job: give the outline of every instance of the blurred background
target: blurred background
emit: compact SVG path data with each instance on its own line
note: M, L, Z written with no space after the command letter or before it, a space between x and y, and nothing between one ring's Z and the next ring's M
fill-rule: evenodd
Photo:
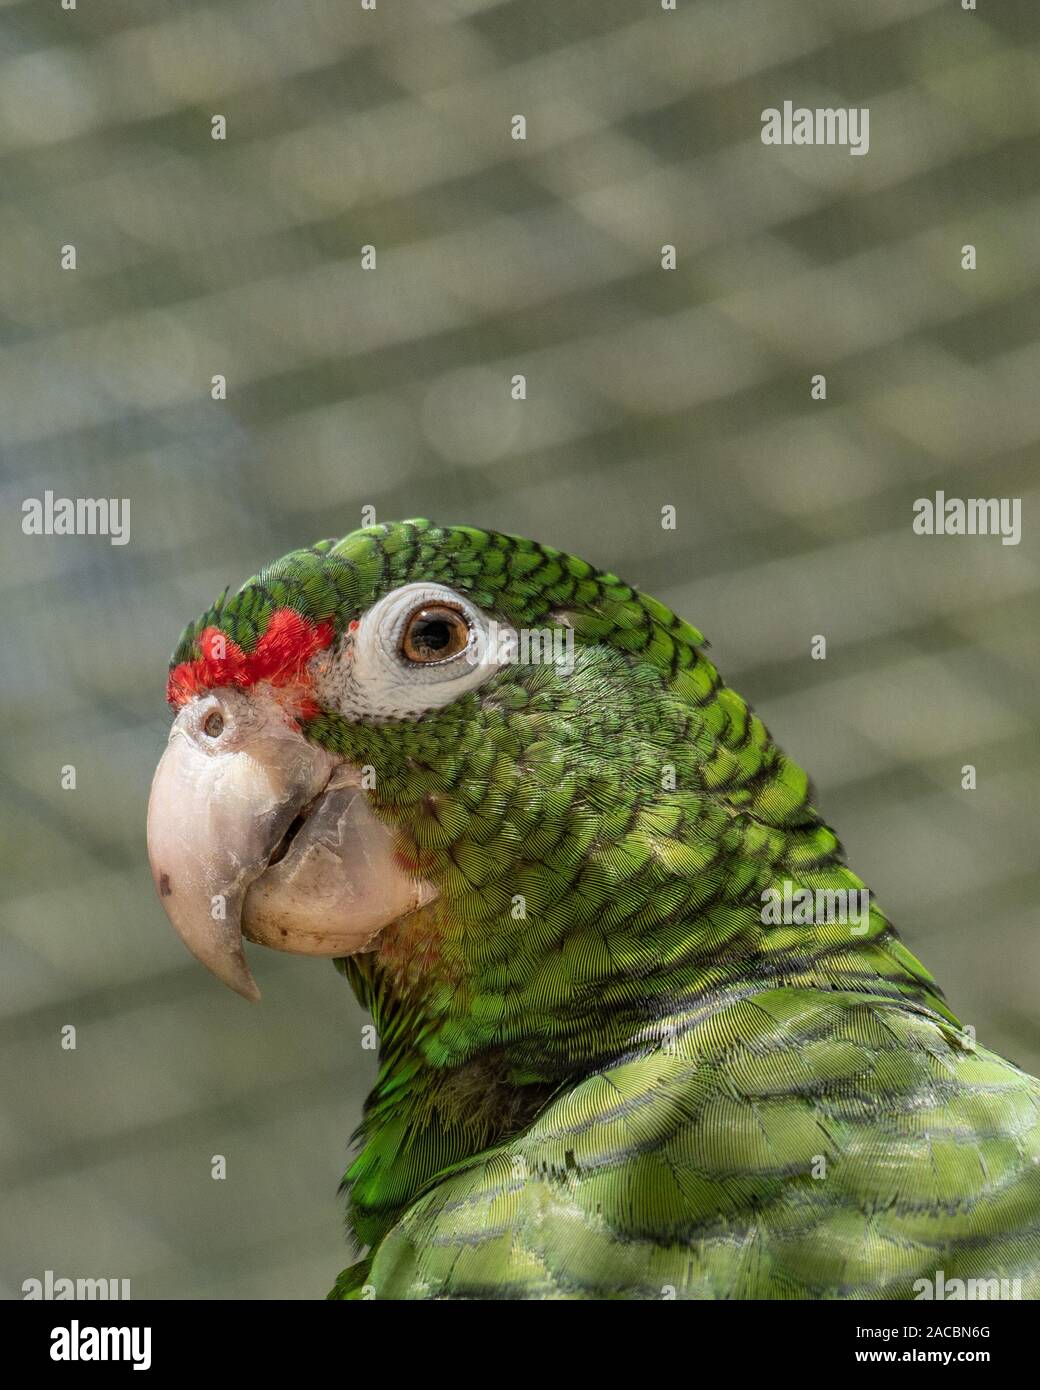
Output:
M184 622L285 550L358 527L365 504L382 520L419 515L519 532L574 551L668 601L710 636L716 663L817 781L820 805L883 906L985 1043L1040 1071L1037 814L1040 441L1040 14L1034 0L983 2L970 14L955 0L684 0L670 13L656 0L383 0L366 13L358 0L78 0L0 0L0 366L2 663L0 1293L16 1299L29 1276L129 1277L133 1297L322 1297L348 1258L336 1189L375 1062L360 1046L363 1016L331 965L251 950L264 1002L251 1007L211 980L177 942L153 893L143 846L146 794L170 722L162 699L167 658ZM870 107L870 152L762 146L760 112L784 102ZM913 535L912 502L939 489L954 497L1022 497L1023 541ZM22 502L55 496L129 498L130 541L22 534ZM977 765L978 790L960 790L963 764ZM210 1179L211 1155L227 1156L227 1181ZM827 635L827 661L809 659L813 635ZM827 401L809 399L816 372L827 374ZM528 400L510 399L513 374L526 375ZM978 269L961 270L963 244L978 247ZM213 375L227 376L227 401L210 399ZM513 115L526 116L527 141L509 138ZM677 269L661 269L662 245L677 247ZM377 269L361 269L361 246L376 246ZM677 530L661 530L663 505L677 508ZM227 140L211 140L212 116L226 117Z

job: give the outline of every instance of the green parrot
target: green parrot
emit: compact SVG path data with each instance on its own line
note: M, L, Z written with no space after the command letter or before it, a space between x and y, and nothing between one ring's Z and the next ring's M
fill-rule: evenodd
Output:
M337 1278L331 1299L864 1299L1040 1296L1040 1083L976 1043L844 860L837 837L813 807L808 779L706 657L702 635L661 603L575 556L515 536L418 520L369 527L286 555L186 628L171 662L167 695L177 713L149 800L148 851L160 900L191 952L241 995L258 998L241 939L333 959L375 1021L381 1062L344 1182L359 1259Z

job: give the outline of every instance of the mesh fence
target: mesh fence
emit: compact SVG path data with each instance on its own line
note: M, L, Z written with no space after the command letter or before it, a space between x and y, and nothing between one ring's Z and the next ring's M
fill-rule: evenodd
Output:
M0 397L3 493L2 999L3 1088L0 1288L10 1297L41 1272L130 1278L134 1297L318 1297L347 1259L336 1187L375 1061L360 1045L363 1016L330 966L253 951L265 1002L255 1010L225 994L183 953L154 897L144 852L144 804L168 723L162 695L167 655L185 620L285 550L359 526L362 509L515 531L576 552L669 602L710 636L716 662L813 778L854 865L984 1042L1040 1070L1036 745L1040 392L1040 13L1034 3L982 4L974 14L950 0L679 0L674 12L648 0L331 0L1 1L0 12ZM763 144L761 113L784 104L870 109L870 151ZM1022 498L1022 541L913 534L915 499L947 496ZM54 497L130 499L127 538L25 535L23 502ZM810 659L813 636L828 637L827 661ZM226 1182L209 1176L214 1154L228 1158ZM966 763L978 767L977 791L960 789Z

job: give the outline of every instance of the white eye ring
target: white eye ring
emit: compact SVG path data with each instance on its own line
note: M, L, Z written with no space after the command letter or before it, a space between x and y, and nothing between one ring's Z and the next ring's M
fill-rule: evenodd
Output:
M516 632L505 624L494 624L484 612L463 595L441 584L416 582L391 591L375 603L345 635L336 654L320 653L313 666L318 702L354 721L419 718L426 711L443 707L484 683L516 649ZM449 658L427 662L410 661L402 652L402 641L408 622L418 610L444 606L457 611L468 625L467 646Z

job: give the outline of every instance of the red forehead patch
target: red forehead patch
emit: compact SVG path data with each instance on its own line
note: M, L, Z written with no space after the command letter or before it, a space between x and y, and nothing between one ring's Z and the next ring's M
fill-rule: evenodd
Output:
M175 707L181 706L201 693L219 687L247 688L261 681L289 690L302 716L308 719L318 713L319 708L308 693L311 682L305 669L312 656L331 645L335 626L328 620L315 624L289 608L280 608L273 613L263 634L252 651L245 653L236 642L215 626L206 627L197 640L202 656L179 664L170 671L167 686L167 700Z

